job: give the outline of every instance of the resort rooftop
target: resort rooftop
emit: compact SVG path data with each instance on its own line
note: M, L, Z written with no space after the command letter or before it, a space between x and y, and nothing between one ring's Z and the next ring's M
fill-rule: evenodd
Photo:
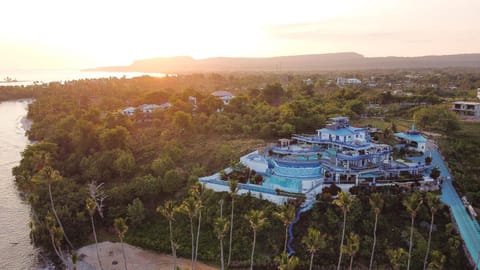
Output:
M417 142L420 143L424 143L428 140L419 133L406 133L402 132L400 133L395 133L395 136L402 139L409 141Z

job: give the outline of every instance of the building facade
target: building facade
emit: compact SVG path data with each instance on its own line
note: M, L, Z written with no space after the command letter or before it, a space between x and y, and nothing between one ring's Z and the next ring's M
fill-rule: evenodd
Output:
M473 117L480 118L480 103L476 102L475 102L458 101L453 103L452 110L458 114L458 115L468 117Z

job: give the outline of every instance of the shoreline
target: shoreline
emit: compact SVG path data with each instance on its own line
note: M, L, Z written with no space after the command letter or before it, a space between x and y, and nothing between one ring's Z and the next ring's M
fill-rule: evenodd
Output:
M125 243L124 242L125 255L127 263L128 269L157 270L168 270L172 269L173 257L169 255L147 250ZM121 243L105 241L98 244L98 247L102 264L104 270L121 270L125 268ZM78 259L77 268L79 270L90 270L99 269L95 243L87 246L82 247L77 250ZM177 267L184 269L190 269L191 265L191 259L188 259L177 257ZM216 270L220 269L197 261L196 269L201 270Z
M31 128L33 123L34 122L26 117L28 116L25 116L20 120L22 128L25 132L25 136L27 136L27 134L26 134Z

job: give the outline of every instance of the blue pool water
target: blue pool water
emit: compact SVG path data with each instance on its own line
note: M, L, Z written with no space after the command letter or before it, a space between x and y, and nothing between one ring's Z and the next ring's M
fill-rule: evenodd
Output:
M298 155L297 160L303 161L307 161L318 160L318 156L314 156L316 155L312 156L307 156L309 157L299 156Z
M321 164L317 161L318 162L312 161L306 161L286 160L274 160L276 161L272 161L274 165L281 166L281 167L298 168L310 168L319 167L320 165Z
M303 178L319 178L322 174L322 170L319 162L297 161L286 161L277 160L272 162L269 168L273 168L274 174L278 176L286 177Z
M285 191L292 192L300 192L302 187L301 182L301 180L297 179L288 178L284 177L280 177L275 175L270 175L272 176L265 176L264 179L262 186L274 190L278 188Z
M321 176L321 169L320 167L312 168L304 168L284 167L275 167L274 169L275 175L283 176L288 177L305 177L316 178Z

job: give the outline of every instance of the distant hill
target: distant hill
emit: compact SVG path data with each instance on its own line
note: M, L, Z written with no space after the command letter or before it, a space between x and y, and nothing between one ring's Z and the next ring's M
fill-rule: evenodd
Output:
M163 57L139 60L134 61L130 66L104 67L97 68L89 70L150 72L171 73L207 72L238 71L313 71L346 70L385 69L410 68L435 68L458 67L480 67L480 54L464 54L432 56L410 57L365 57L359 54L351 52L343 53L318 54L308 55L286 56L258 58L242 58L220 57L209 58L196 60L189 56Z

